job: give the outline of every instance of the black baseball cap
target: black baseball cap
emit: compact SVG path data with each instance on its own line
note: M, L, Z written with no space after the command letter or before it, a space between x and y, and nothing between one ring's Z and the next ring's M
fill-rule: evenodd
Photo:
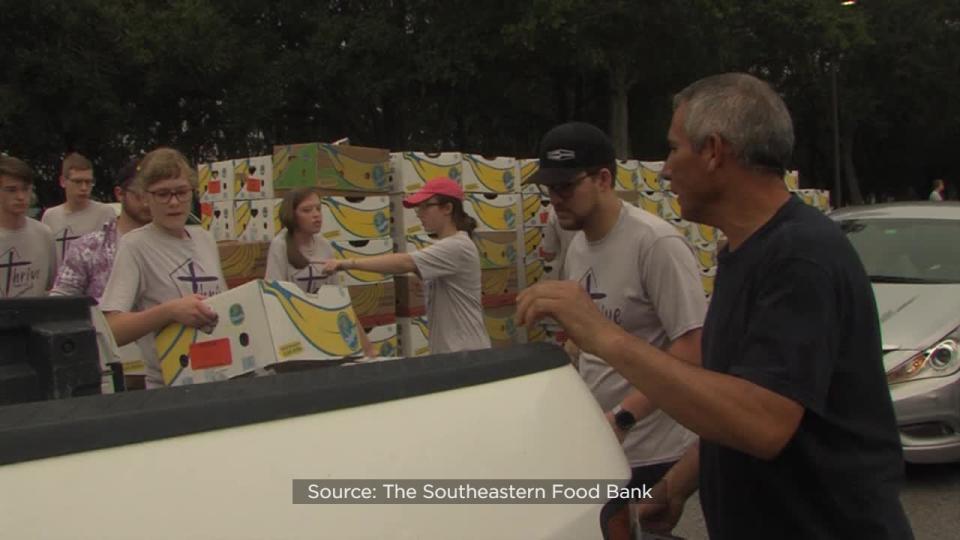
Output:
M526 182L549 185L569 183L583 170L598 167L609 166L615 162L615 154L611 140L603 131L591 124L583 122L570 122L555 127L545 134L538 148L539 168Z

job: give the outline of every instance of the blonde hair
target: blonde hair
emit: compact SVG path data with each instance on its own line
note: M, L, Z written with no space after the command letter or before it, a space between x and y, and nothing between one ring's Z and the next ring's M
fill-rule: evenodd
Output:
M320 198L320 193L316 188L304 187L287 192L283 197L279 211L280 224L286 229L286 243L287 259L290 265L299 270L304 268L310 263L302 253L294 240L294 234L298 229L296 209L313 194Z
M65 179L71 170L92 170L93 168L92 162L87 158L81 154L75 152L67 155L62 162L61 174Z
M189 163L184 155L175 149L162 147L154 150L145 155L138 166L137 171L132 183L137 189L144 190L156 182L183 177L187 179L193 189L197 189L198 179L196 171Z

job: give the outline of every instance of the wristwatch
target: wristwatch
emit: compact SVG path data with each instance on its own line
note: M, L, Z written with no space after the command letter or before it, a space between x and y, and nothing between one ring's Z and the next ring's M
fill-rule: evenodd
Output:
M632 412L623 408L619 403L612 411L615 425L622 431L626 432L633 428L636 425L637 421Z

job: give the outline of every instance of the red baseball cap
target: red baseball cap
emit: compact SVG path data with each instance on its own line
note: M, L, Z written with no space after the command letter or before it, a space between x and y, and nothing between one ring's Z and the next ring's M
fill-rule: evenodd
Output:
M464 198L464 193L462 187L455 181L447 177L438 177L428 181L415 193L404 198L403 203L404 207L409 208L413 208L425 201L436 195L442 195L454 198L462 201Z

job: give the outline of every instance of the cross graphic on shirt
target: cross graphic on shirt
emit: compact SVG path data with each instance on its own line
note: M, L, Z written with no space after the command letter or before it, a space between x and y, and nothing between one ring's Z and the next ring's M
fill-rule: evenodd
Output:
M313 281L322 282L327 276L320 274L314 275L314 270L312 265L308 265L308 274L306 278L297 278L297 281L302 282L306 282L306 291L311 293L316 291L313 288Z
M62 232L62 236L55 239L57 242L61 243L61 258L64 258L66 250L68 247L69 242L80 237L80 235L72 236L68 235L69 228L65 228Z
M12 277L14 268L18 266L26 266L32 264L28 261L24 261L14 262L14 251L12 248L8 253L7 261L0 263L0 268L7 270L4 296L9 296Z
M191 260L188 265L189 276L178 276L176 279L180 281L190 282L192 287L192 293L197 294L199 290L199 284L206 282L214 282L218 280L218 278L214 276L197 276L193 262Z

